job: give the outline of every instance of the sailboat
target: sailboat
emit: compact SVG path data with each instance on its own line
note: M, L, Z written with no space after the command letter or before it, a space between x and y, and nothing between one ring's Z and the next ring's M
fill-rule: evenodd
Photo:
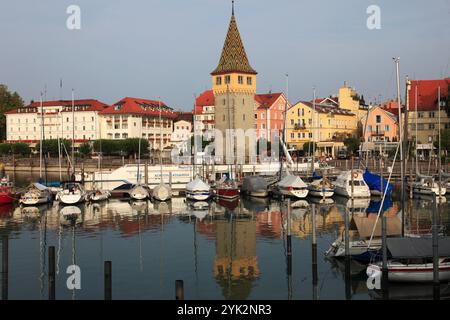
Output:
M63 187L63 190L57 193L56 196L56 200L57 200L63 205L72 205L81 203L86 201L87 197L87 194L84 188L80 183L74 182L68 182L70 183L65 183Z
M166 201L171 199L172 195L172 191L170 187L164 183L163 176L163 172L162 153L163 149L162 128L162 124L161 113L162 113L160 100L160 98L158 102L159 104L159 112L160 134L160 171L161 169L160 174L161 174L160 179L160 184L155 187L152 192L152 196L155 200L160 201Z
M111 197L111 193L107 190L102 190L103 183L102 178L102 170L101 161L102 155L101 140L99 140L100 151L98 155L98 169L100 173L100 183L101 185L99 189L95 184L92 191L89 196L89 200L93 202L98 202L107 200Z
M198 176L196 176L196 178L192 181L186 185L186 197L189 199L197 201L206 201L204 200L210 199L209 198L211 194L211 190L210 186L206 183Z
M27 190L21 197L19 201L20 204L22 205L29 206L27 205L33 206L50 202L52 199L52 194L49 188L39 183L32 183L27 189Z
M228 175L224 177L217 183L216 188L216 195L219 199L228 200L232 201L240 197L240 190L236 182L232 177L231 166L231 163L228 167ZM228 122L228 129L231 130L231 121L229 91L229 85L227 85L227 96L228 96L227 100ZM230 150L230 144L227 140L227 148L229 153L231 154L232 150Z
M138 162L137 165L137 184L131 189L129 193L132 200L137 200L139 201L147 199L149 197L149 193L148 188L140 183L140 166L141 148L142 128L142 120L141 122L141 132L139 138Z
M313 181L308 185L309 194L314 197L326 198L330 198L334 195L335 189L334 191L334 186L330 180L326 177L322 176L323 177L317 176L314 171L313 177Z

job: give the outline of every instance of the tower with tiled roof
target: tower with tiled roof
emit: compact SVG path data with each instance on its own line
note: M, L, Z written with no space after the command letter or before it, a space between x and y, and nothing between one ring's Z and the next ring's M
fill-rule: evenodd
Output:
M211 74L212 78L212 85L215 101L215 128L219 130L223 133L224 141L227 139L225 134L227 129L254 129L255 125L254 109L255 103L254 99L256 92L256 78L257 72L251 67L239 32L234 12L234 3L232 14L220 59L218 65ZM248 142L246 142L246 154L248 154ZM225 155L227 149L223 149Z

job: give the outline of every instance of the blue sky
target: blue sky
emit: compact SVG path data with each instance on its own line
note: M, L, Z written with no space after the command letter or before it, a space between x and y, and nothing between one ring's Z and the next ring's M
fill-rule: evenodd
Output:
M32 1L17 0L0 2L0 82L19 92L25 100L38 99L40 91L47 85L47 99L59 98L59 79L63 77L63 98L69 99L71 88L75 89L77 98L96 98L107 103L113 103L126 96L161 99L176 109L188 110L192 108L194 96L211 87L210 73L217 65L231 14L231 0L50 0ZM258 92L285 91L285 73L289 73L289 95L291 102L310 99L315 85L319 96L334 95L345 80L368 100L393 98L395 94L395 75L392 57L399 55L402 80L407 75L416 79L434 79L450 75L450 0L423 1L419 0L347 0L343 1L325 0L236 0L236 18L251 64L258 72ZM81 30L71 31L66 28L66 9L71 3L81 7ZM381 8L381 30L368 30L366 8L373 3Z

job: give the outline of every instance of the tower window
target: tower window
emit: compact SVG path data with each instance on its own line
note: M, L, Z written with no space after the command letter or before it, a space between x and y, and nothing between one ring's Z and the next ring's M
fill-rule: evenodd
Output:
M243 76L238 76L238 82L239 84L243 84Z
M247 85L252 85L252 77L247 77Z
M224 123L226 119L225 116L226 115L223 115L223 119Z
M216 85L221 85L222 83L222 78L220 77L216 77Z
M246 119L245 114L243 114L243 121L247 120Z
M228 74L226 77L225 75L225 84L230 84L231 80L231 78Z

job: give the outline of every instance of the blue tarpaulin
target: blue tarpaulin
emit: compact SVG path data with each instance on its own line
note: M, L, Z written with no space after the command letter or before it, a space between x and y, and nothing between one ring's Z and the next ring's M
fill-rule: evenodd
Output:
M386 179L383 176L383 190L381 190L380 175L378 175L371 173L367 168L363 174L363 178L370 190L374 190L385 193L387 183L388 183ZM393 188L393 187L391 183L389 183L386 194L386 197L390 198Z
M381 205L381 201L370 201L370 204L366 211L367 214L376 213L376 215L379 211ZM383 213L393 207L393 201L389 198L385 198L383 205L382 212Z

